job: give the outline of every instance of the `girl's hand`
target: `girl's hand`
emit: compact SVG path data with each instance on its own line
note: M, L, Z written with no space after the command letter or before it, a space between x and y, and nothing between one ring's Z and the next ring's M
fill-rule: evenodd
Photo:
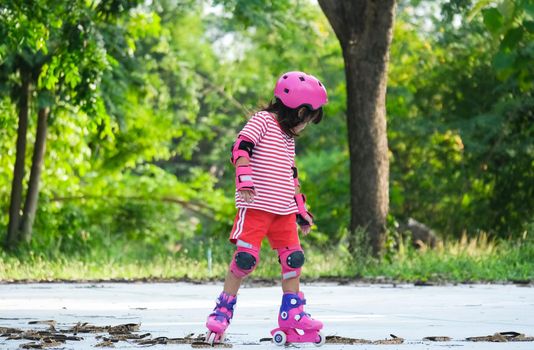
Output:
M296 202L298 211L296 217L298 226L305 237L311 230L313 224L313 215L307 211L305 203L307 198L301 193L297 193L294 198Z
M239 190L238 193L241 199L245 201L247 203L252 203L254 200L255 193L251 190Z
M305 236L310 233L312 225L313 225L313 217L309 212L305 212L305 213L297 215L297 222L300 229L303 235Z
M303 219L307 221L310 224L308 225L297 225L299 226L302 233L305 236L309 234L311 230L311 228L313 224L313 220L311 216L309 213L306 213L303 217Z

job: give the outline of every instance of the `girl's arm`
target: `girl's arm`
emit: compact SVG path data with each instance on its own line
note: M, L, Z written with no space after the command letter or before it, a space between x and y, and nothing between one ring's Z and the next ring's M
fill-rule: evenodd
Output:
M308 213L305 203L307 198L300 191L300 184L298 178L298 173L297 169L294 163L292 169L293 173L295 188L295 194L294 198L297 205L298 212L297 215L297 222L303 234L306 235L311 231L311 227L313 224L313 216L309 211Z
M239 195L244 202L251 203L254 199L255 192L254 189L254 185L252 181L252 171L250 167L250 162L248 158L243 156L244 157L238 157L234 164L236 169L236 185Z

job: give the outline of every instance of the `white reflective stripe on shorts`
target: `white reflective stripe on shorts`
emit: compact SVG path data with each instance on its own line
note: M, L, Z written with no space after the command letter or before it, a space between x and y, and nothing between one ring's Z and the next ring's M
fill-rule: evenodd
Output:
M236 228L232 236L232 239L237 239L237 237L239 237L242 232L244 224L245 218L245 216L247 208L239 208L238 213L238 221L236 225Z

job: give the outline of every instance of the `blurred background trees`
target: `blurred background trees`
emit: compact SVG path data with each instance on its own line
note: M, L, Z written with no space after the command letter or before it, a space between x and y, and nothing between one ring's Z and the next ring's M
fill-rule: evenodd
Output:
M184 241L204 242L226 237L233 219L233 170L228 161L228 151L237 131L251 114L271 100L274 83L281 72L299 69L319 76L330 91L324 122L308 129L297 141L297 159L302 185L317 221L314 244L345 243L350 222L350 184L346 89L342 50L320 6L312 1L213 1L165 0L138 2L116 0L97 4L41 1L13 1L0 7L0 229L7 243L15 161L19 157L20 196L15 229L22 233L26 198L31 194L31 175L40 111L48 108L46 142L30 248L56 254L77 254L114 245L140 244L148 251L177 250ZM444 239L486 232L495 237L517 237L534 227L534 123L534 58L534 5L531 0L487 1L450 0L434 1L401 0L398 5L390 53L386 106L390 168L388 229L393 235L398 224L412 217L436 230ZM26 135L27 147L17 147L17 132L25 97L29 102Z

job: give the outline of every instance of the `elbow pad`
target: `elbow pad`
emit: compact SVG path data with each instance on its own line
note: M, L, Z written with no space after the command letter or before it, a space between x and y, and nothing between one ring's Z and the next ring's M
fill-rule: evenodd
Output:
M244 157L250 161L253 153L254 143L249 139L243 136L239 136L234 144L233 143L232 149L231 162L235 165L237 161L240 157Z

